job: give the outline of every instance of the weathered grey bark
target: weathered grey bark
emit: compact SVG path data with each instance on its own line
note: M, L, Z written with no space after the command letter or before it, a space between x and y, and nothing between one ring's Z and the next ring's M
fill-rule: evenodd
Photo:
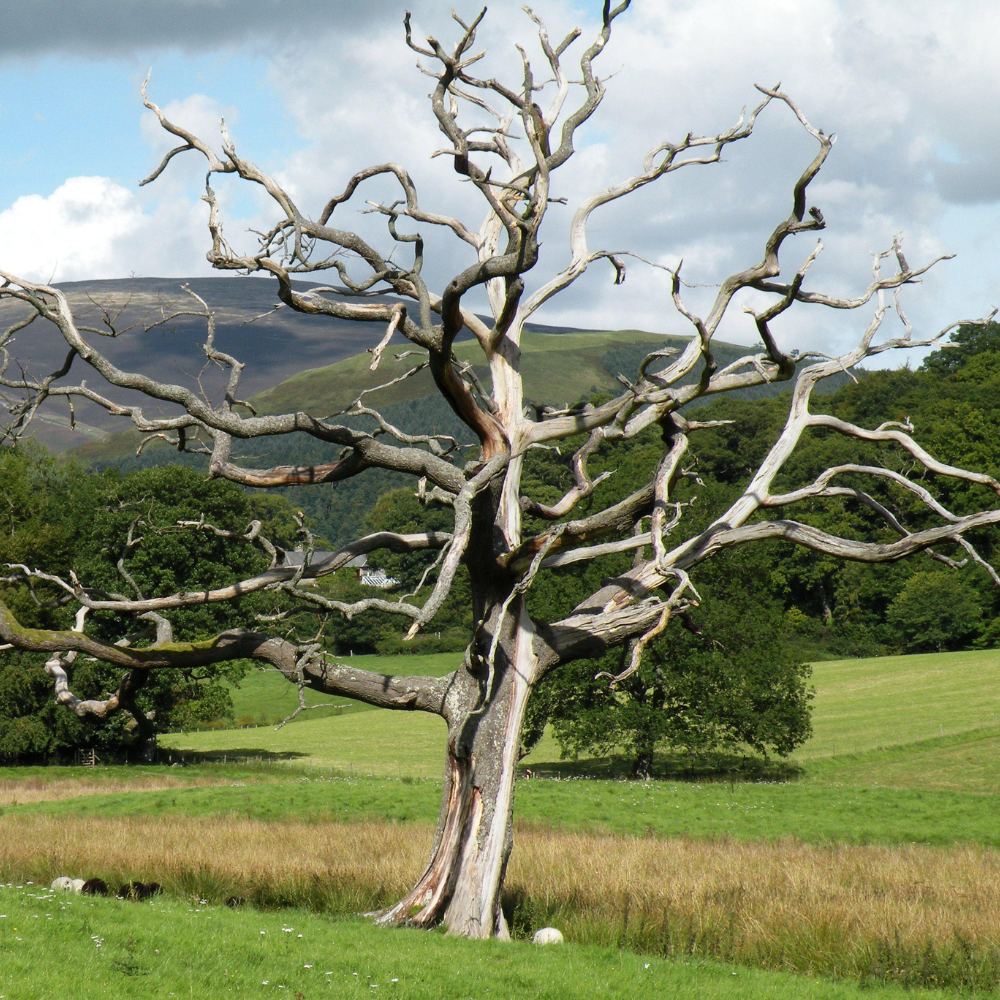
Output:
M223 237L220 205L208 183L210 261L217 269L274 276L281 305L303 312L385 325L373 352L373 370L397 331L413 343L420 360L383 389L427 367L443 400L477 436L478 453L466 456L447 435L408 433L388 421L360 394L343 415L321 416L299 410L262 416L238 396L242 362L216 349L213 311L195 294L190 312L206 320L205 358L230 373L221 401L114 366L98 347L100 331L80 326L61 290L0 270L0 298L23 303L26 315L0 334L0 385L13 394L9 435L16 440L45 401L83 398L127 419L146 437L210 455L210 474L250 487L334 484L374 467L412 476L419 499L446 503L454 512L451 532L367 535L321 561L290 568L255 522L243 534L197 521L178 526L261 547L272 559L267 572L223 586L132 599L47 574L42 567L14 566L7 580L52 588L77 614L73 629L26 629L0 599L0 644L46 652L58 700L82 715L129 711L144 734L151 727L134 699L150 670L204 666L244 657L277 667L291 683L385 708L438 713L448 731L442 804L430 862L410 894L379 917L384 923L444 924L455 933L478 938L507 935L499 900L511 850L514 779L525 710L536 682L569 661L626 645L628 664L613 684L636 670L646 644L700 599L691 576L713 554L728 547L774 538L846 559L883 563L926 550L952 567L960 564L933 546L959 550L1000 579L965 536L1000 524L1000 507L954 516L919 479L923 471L1000 491L993 477L945 465L919 446L908 423L865 428L810 410L814 386L884 351L934 345L950 330L915 339L897 295L935 264L911 268L898 243L875 257L872 281L859 297L841 298L803 287L820 244L788 276L779 259L789 238L825 229L823 216L806 195L834 144L778 89L760 88L761 103L730 130L655 144L636 175L577 201L568 229L569 264L537 279L543 221L557 194L553 177L574 153L575 131L597 111L605 91L593 68L628 2L604 3L601 28L569 78L562 61L579 32L554 45L533 13L549 79L539 84L525 56L517 86L473 76L475 31L485 12L466 25L450 52L435 38L417 44L406 19L406 42L432 69L431 111L455 170L482 198L486 213L478 229L422 207L410 173L396 163L359 170L315 219L304 214L281 184L239 154L224 131L222 157L142 95L164 129L181 140L146 181L154 180L177 154L203 156L209 176L229 173L263 190L278 216L254 253L238 255ZM652 351L619 395L599 405L526 407L521 372L521 334L534 313L599 262L609 262L616 285L625 279L629 251L588 246L588 224L593 212L681 169L717 163L726 147L750 137L758 115L772 104L786 106L817 146L793 187L790 213L764 238L760 261L723 280L703 317L684 302L679 265L671 274L670 303L692 333L683 351ZM384 676L335 662L318 641L268 630L233 630L195 642L174 642L165 614L190 605L227 602L248 593L280 590L315 609L348 617L373 611L401 616L411 638L437 615L463 562L470 573L475 628L461 668L446 678ZM685 417L681 408L698 398L796 377L786 427L740 496L705 529L688 529L677 489L694 435L712 424ZM357 554L429 551L430 595L338 601L302 584L336 571ZM798 489L775 493L773 483L810 427L901 450L918 472L912 477L877 466L837 465ZM784 354L770 326L797 302L850 311L872 304L873 315L856 348L839 357ZM646 485L606 508L573 516L606 475L591 477L587 462L608 441L627 440L654 426L662 432L663 452ZM622 552L634 552L633 568L608 581L559 622L532 621L525 598L538 573ZM849 495L873 511L893 539L867 542L838 537L783 515L793 505ZM329 460L313 466L240 467L233 458L233 439L306 433L330 448ZM388 222L388 253L333 223L336 210L374 177L393 178L403 198L370 206ZM585 435L569 462L573 485L553 503L526 496L522 478L526 453ZM761 346L720 370L711 342L740 292L763 294L770 305L753 315ZM38 319L51 324L70 352L61 368L41 378L24 374L7 357L12 338ZM424 279L425 247L421 233L401 231L402 221L451 233L476 258L435 294ZM73 695L71 669L78 653L124 668L118 691L86 702ZM155 641L140 646L137 632L115 644L86 634L90 610L112 611L156 624ZM865 478L899 491L927 513L924 525L913 531L883 502L856 485ZM474 336L490 375L488 386L454 356L453 343L463 327ZM321 293L295 290L293 276L335 270L340 284ZM110 389L66 381L77 357ZM160 416L115 400L118 388L141 392ZM899 335L878 340L890 303L903 326ZM483 289L492 318L484 321L464 300ZM461 124L470 105L494 124ZM372 430L336 420L344 415L371 419ZM525 529L525 514L546 523L536 534ZM395 301L371 301L375 292L390 292ZM171 320L159 315L147 330Z
M539 663L532 647L530 622L522 607L513 607L497 649L492 670L482 660L482 650L467 651L468 669L460 673L448 707L448 734L442 803L431 858L423 875L406 897L379 917L382 922L432 926L442 921L453 933L474 937L507 937L507 927L501 909L501 890L513 843L512 816L515 775L525 711ZM495 604L487 627L496 627L500 606Z

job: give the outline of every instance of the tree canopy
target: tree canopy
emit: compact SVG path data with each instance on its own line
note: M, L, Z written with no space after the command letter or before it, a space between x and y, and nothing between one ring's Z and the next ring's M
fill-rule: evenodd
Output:
M0 558L9 565L36 564L43 559L53 572L84 577L110 592L125 590L151 596L173 592L189 578L222 583L266 566L268 560L248 545L233 546L230 540L180 527L177 522L211 516L216 524L241 533L257 515L275 539L294 539L297 528L288 503L269 496L252 496L229 483L209 480L189 469L169 465L122 477L114 471L99 475L56 461L35 447L23 446L17 450L0 449L0 477L7 502L0 514ZM153 727L144 733L128 715L78 716L56 705L41 654L9 649L0 656L0 759L28 759L62 755L80 748L94 748L107 759L142 753ZM232 705L227 680L238 680L248 668L246 662L234 661L213 670L202 668L151 675L137 696L138 707L161 732L212 721L231 713ZM69 607L51 588L35 586L16 572L0 588L0 594L25 623L39 628L66 628L73 623ZM233 612L247 623L274 602L253 594L221 613L216 605L187 608L172 621L178 638L196 638L233 620ZM121 672L99 661L83 662L74 669L74 684L82 697L99 699L118 686ZM114 641L135 627L115 613L96 613L93 620L94 633Z

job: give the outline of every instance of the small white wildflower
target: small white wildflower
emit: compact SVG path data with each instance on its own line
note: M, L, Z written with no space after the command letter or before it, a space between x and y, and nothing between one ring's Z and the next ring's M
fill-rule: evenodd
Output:
M308 969L313 967L313 965L311 964L306 964L302 967Z
M300 933L298 935L297 933L297 938L302 938L304 934Z
M261 930L260 933L261 935L265 935L266 933L266 931L265 930Z

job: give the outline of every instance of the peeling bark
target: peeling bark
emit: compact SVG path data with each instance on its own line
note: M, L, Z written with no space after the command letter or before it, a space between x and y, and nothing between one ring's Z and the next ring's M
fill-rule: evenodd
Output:
M512 821L515 779L522 725L530 693L537 677L538 661L534 648L534 630L522 606L498 651L498 660L492 676L473 678L467 670L465 684L456 695L449 728L443 798L433 850L426 870L408 895L378 918L384 923L407 923L418 927L444 923L451 933L477 938L510 936L501 909L501 890L513 843Z

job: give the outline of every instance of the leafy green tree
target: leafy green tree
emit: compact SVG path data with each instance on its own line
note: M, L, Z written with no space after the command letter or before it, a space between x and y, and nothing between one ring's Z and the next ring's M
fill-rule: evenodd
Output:
M963 325L950 335L950 344L933 352L926 358L921 366L922 370L942 376L953 374L963 367L973 356L1000 353L1000 323L991 322L986 324L976 325Z
M897 597L888 607L887 620L898 638L902 648L909 652L939 651L960 648L967 644L981 631L983 623L982 608L974 590L953 571L943 570L916 573L907 581Z
M369 532L390 531L398 532L435 531L447 532L450 526L448 509L438 504L424 504L417 498L412 488L401 488L389 491L380 496L365 516L364 523ZM409 591L418 584L427 566L435 557L424 552L397 552L386 551L377 553L377 564Z
M809 666L797 661L787 642L787 626L780 602L768 595L764 563L741 554L718 560L704 584L705 608L672 623L665 636L647 649L637 671L617 685L610 680L628 665L628 651L574 664L573 670L546 677L535 696L525 733L526 745L538 739L545 724L551 723L564 755L575 758L584 752L602 756L621 751L632 757L634 776L647 777L652 771L655 751L669 749L695 757L720 752L786 756L811 735Z
M267 495L251 496L230 483L210 480L183 466L163 466L123 477L116 473L98 475L57 463L40 448L0 449L0 474L6 503L0 507L0 560L9 564L46 562L64 576L74 571L109 591L154 596L186 588L190 581L210 579L215 587L266 567L268 558L248 544L179 526L177 521L205 521L225 530L243 533L252 519L264 521L264 532L276 542L290 545L297 527L286 500ZM15 651L0 652L0 759L65 753L77 747L95 747L98 752L116 756L141 743L144 735L126 716L81 719L54 704L51 679L44 672L45 655ZM141 710L154 716L157 731L184 728L231 714L228 682L244 675L247 665L237 660L220 670L199 669L152 673L137 700ZM42 584L29 589L13 575L3 587L3 597L31 626L63 629L73 624L60 603L61 593ZM80 698L102 698L119 685L120 671L103 664L81 661L74 668L75 691ZM226 627L212 606L193 606L172 618L176 639L194 638L202 629ZM274 599L256 594L237 601L239 624L251 626L260 611L273 610ZM97 611L91 616L94 635L119 636L130 630L127 621Z

